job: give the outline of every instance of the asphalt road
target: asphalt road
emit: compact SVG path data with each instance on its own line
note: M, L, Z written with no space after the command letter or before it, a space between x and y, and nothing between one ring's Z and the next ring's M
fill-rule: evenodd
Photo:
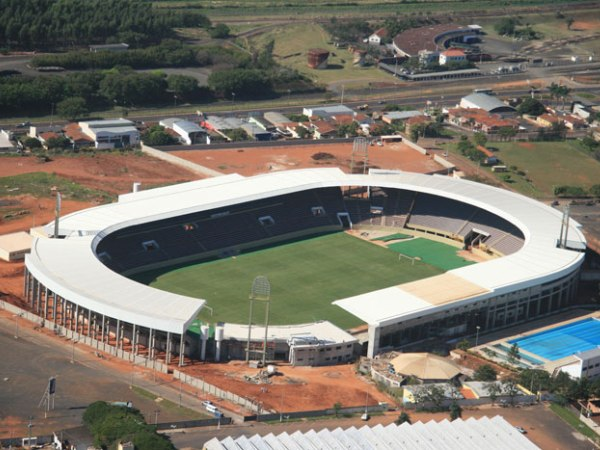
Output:
M0 310L0 412L0 439L15 436L25 436L27 432L27 419L33 416L34 434L46 435L52 432L79 426L85 407L96 400L115 401L130 401L145 415L147 422L154 423L156 410L160 422L207 418L206 415L178 409L179 395L179 383L169 379L154 378L151 372L120 362L118 367L95 356L92 348L81 345L72 346L71 341L46 335L33 329L31 324L19 319L19 338L15 339L16 325L14 316ZM55 409L50 411L46 419L43 408L38 407L51 375L57 378L57 387L55 402ZM134 385L171 401L171 405L163 405L130 389L132 381ZM182 392L182 406L202 411L201 400ZM74 354L75 364L69 363Z

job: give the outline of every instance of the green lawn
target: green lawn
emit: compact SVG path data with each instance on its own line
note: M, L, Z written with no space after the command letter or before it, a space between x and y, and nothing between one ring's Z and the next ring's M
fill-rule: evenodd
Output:
M421 238L417 238L408 241L395 243L388 245L390 249L398 253L413 257L420 257L422 261L446 271L473 264L474 262L466 260L457 255L458 248L442 243Z
M497 156L507 167L516 166L518 170L510 172L512 182L511 187L526 195L534 197L553 197L553 187L557 185L576 185L588 188L600 181L600 162L594 159L592 155L581 147L576 141L570 141L560 142L533 142L489 143L488 147L498 148ZM519 175L517 171L522 171L526 175ZM527 182L526 178L530 178L531 182ZM499 178L503 174L498 174Z
M400 261L396 253L388 249L343 233L334 233L220 260L193 265L175 270L141 274L135 278L154 287L184 295L206 299L213 310L212 317L206 308L200 315L200 319L213 323L220 321L244 323L248 320L249 305L248 298L254 277L261 275L267 276L271 284L271 324L294 324L326 319L343 328L353 327L362 323L359 319L330 303L335 300L439 274L442 270L421 262L412 266L409 260L404 259Z
M600 442L600 437L588 426L579 420L578 416L570 410L556 403L552 403L549 408L563 420L569 424L574 430L581 433L592 440L597 443Z

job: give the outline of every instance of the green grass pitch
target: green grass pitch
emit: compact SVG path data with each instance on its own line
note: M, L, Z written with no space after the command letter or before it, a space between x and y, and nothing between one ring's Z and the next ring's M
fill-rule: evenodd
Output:
M407 241L390 244L389 248L394 251L412 257L420 257L422 261L440 268L445 271L450 270L468 265L474 264L474 262L466 260L457 255L457 248L451 246L443 243L420 238L416 238Z
M207 322L247 323L249 311L249 294L254 278L259 275L267 276L271 284L271 306L270 323L279 325L304 323L319 320L328 320L341 327L348 328L362 324L359 319L331 303L335 300L439 274L442 270L419 261L414 266L406 259L399 260L397 253L377 245L343 233L334 233L240 255L236 257L201 263L173 270L156 271L138 275L135 278L156 288L188 296L204 298L213 310L213 315L205 308L199 318ZM255 323L263 310L256 308Z

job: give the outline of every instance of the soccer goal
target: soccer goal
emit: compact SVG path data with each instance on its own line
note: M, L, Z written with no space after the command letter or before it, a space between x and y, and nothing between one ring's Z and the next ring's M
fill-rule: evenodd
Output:
M419 260L418 259L417 257L413 257L400 253L399 254L399 261L402 261L402 259L406 259L410 261L411 261L411 265L414 266L415 262L415 260Z

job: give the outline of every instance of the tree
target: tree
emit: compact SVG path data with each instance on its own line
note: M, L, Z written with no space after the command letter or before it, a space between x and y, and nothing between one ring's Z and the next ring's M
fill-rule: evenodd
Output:
M142 136L142 140L144 144L152 146L171 145L177 143L177 139L170 135L165 130L162 126L157 125L148 129Z
M591 195L597 198L600 198L600 184L595 184L590 187L589 192Z
M428 385L422 385L416 388L415 387L416 391L414 395L416 403L421 405L423 408L427 408L429 404L435 410L440 410L442 404L445 399L445 393L443 388L433 384Z
M64 149L71 146L71 142L66 137L62 136L57 136L59 137L53 137L48 139L47 141L47 145L48 149Z
M339 414L341 409L342 409L342 404L339 402L335 402L333 406L335 416L338 417Z
M248 139L248 135L244 129L240 128L235 128L237 129L227 130L226 135L234 142L247 140Z
M73 98L68 98L62 101L57 104L57 114L61 117L66 119L70 121L73 121L78 118L84 117L88 115L89 111L86 100L81 97L71 97Z
M32 137L26 137L22 142L22 143L26 148L33 149L39 149L37 148L43 147L42 146L41 142L37 139Z
M517 129L516 131L513 127L501 127L498 131L498 135L504 140L509 140L514 137L517 133Z
M475 132L473 136L473 140L476 145L479 145L485 147L486 144L488 140L486 135L484 134L486 133L479 132Z
M507 17L502 19L494 25L494 28L498 34L503 35L514 35L516 30L518 23L517 19L511 17Z
M296 127L296 132L298 135L300 139L306 139L310 138L311 134L311 132L306 128L301 126L297 126L299 127Z
M208 86L219 95L229 99L235 96L238 98L258 98L272 95L272 84L270 79L265 72L255 69L229 69L212 72L208 78Z
M508 352L508 362L511 364L515 364L521 358L518 344L515 342L510 348Z
M474 374L474 379L478 381L495 381L497 377L497 372L490 364L485 364L478 367Z
M572 17L570 17L566 19L567 29L570 30L571 30L571 27L575 21L576 20Z
M167 76L167 86L170 91L177 95L177 98L186 99L191 98L198 88L198 82L196 78L190 76L175 74Z
M471 344L469 340L468 339L464 339L459 342L458 343L456 347L461 350L466 351L471 347Z
M407 412L403 411L394 422L396 425L400 425L404 423L406 423L411 424L411 420L409 415Z
M600 144L590 135L587 135L581 139L581 145L589 151L591 152L597 148Z
M450 408L450 420L453 421L461 417L462 413L462 409L461 407L456 400L451 403Z
M486 390L492 402L492 406L495 402L497 398L502 392L502 387L499 383L495 382L489 383L486 389Z
M520 391L518 387L517 382L514 378L508 378L502 381L502 390L503 394L509 397L511 405L515 404L514 403L514 397L518 395Z
M536 99L535 98L527 97L522 102L517 108L518 113L522 115L527 114L533 116L538 116L545 113L546 109L543 103Z
M231 29L225 24L223 23L219 23L209 30L209 35L214 39L223 39L229 37Z

